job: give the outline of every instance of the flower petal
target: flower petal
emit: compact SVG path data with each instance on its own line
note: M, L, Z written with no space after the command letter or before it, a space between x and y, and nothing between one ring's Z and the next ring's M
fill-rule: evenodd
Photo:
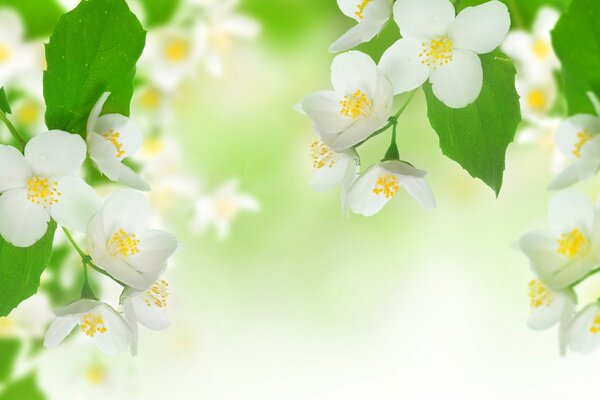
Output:
M548 35L554 28L560 17L560 13L553 8L544 6L538 11L537 16L534 22L532 30L535 35L543 37Z
M87 140L90 157L100 172L108 177L111 181L116 181L119 175L121 161L118 157L118 152L113 144L98 134L91 132L88 136Z
M311 181L312 188L317 191L328 191L341 184L346 174L349 164L353 164L356 169L356 161L351 157L347 155L338 153L333 153L331 161L335 163L333 165L329 164L316 168L313 165L313 178Z
M87 136L94 132L94 128L96 125L101 113L104 106L110 95L110 92L104 92L93 107L87 122Z
M74 175L78 174L81 167L86 157L86 145L84 141L80 136L57 130L54 130L37 135L28 142L25 149L25 157L35 175L39 175L48 178Z
M564 294L555 292L550 292L552 297L552 301L549 305L543 304L538 307L532 308L530 316L528 319L527 324L532 330L545 330L559 323L562 319L565 307L572 307L572 302L568 296Z
M438 67L431 75L430 79L435 96L446 105L451 108L462 108L467 106L477 100L482 89L483 79L483 72L480 59L475 53L463 50L454 50L453 59L449 64Z
M492 0L481 5L473 7L468 7L459 13L454 22L450 28L448 35L452 41L455 48L473 51L479 54L489 53L502 44L510 28L511 23L508 9L506 5L496 0Z
M320 136L330 137L331 135L335 135L343 131L353 124L353 119L340 113L342 109L340 104L344 96L332 91L322 91L306 96L302 101L302 109L313 122L315 130Z
M373 215L380 211L391 199L393 197L387 197L381 194L375 194L374 190L376 186L378 178L386 173L384 169L377 165L375 165L367 170L365 173L358 178L356 180L350 189L348 196L348 201L351 209L354 213L361 214L368 217Z
M389 79L393 86L394 95L412 90L422 85L427 79L431 72L430 67L423 63L419 55L423 52L422 41L412 38L404 38L399 40L384 52L380 61L379 66L380 71Z
M136 232L142 229L146 226L148 220L149 210L148 200L141 194L132 190L121 190L111 195L107 200L102 209L103 221L106 237L110 237L121 228L127 232Z
M131 301L137 321L144 326L155 331L159 331L169 328L170 323L167 317L166 310L165 308L160 308L153 305L149 306L144 302L140 295L131 297Z
M98 119L93 131L101 136L105 137L112 134L118 134L118 138L114 139L122 146L121 149L122 153L119 153L119 159L125 158L137 152L141 147L143 140L143 134L139 128L131 119L119 114L107 114L102 116Z
M52 348L57 346L71 333L78 323L78 319L75 317L58 317L53 321L49 327L44 339L44 347L48 348Z
M436 204L435 198L430 188L424 179L420 178L416 178L408 176L399 176L400 185L424 208L429 209L435 208Z
M394 18L400 29L402 37L410 37L422 39L429 39L446 34L455 17L455 9L451 2L447 0L397 0L394 5Z
M590 177L597 172L600 166L600 159L593 159L591 160L583 159L577 161L565 169L554 178L548 186L548 190L560 190L571 186Z
M333 60L331 78L334 89L340 94L352 96L357 90L361 90L370 100L374 97L377 87L378 71L376 63L367 54L357 51L350 51L339 55Z
M61 194L57 203L50 207L50 213L52 217L56 222L65 227L74 229L79 232L85 232L87 224L91 217L100 209L101 203L100 199L93 188L80 178L73 177L57 178L58 190Z
M595 207L587 195L575 190L567 190L555 194L550 201L548 214L549 216L549 222L551 229L555 235L559 236L564 233L568 233L575 229L582 231L589 239L594 231Z
M530 34L524 31L517 30L508 33L501 47L502 51L516 61L523 63L530 61L531 57L531 50L533 47L533 39Z
M97 345L100 350L109 355L116 355L126 350L132 343L132 335L128 323L113 309L107 305L101 305L97 310L103 318L105 326L107 330L105 333L97 334L92 338L93 342Z
M54 314L59 317L66 317L72 315L78 315L86 313L97 307L102 303L96 300L86 299L82 299L71 303L61 308L54 310Z
M172 234L157 230L146 230L141 232L137 235L139 242L139 252L127 258L126 263L142 273L153 273L162 270L166 264L170 256L174 253L178 246L177 239Z
M111 275L111 276L129 286L141 291L146 290L156 279L146 279L144 275L137 270L122 259L106 255L104 258L94 259L95 264Z
M151 189L150 185L128 166L121 164L119 170L119 174L116 180L126 186L140 191L149 192Z
M24 189L16 189L3 193L0 198L0 235L7 241L13 245L19 247L30 247L42 238L46 233L50 216L47 210L41 205L33 203L27 199L27 191Z
M13 189L23 188L27 186L27 180L31 175L31 171L23 155L14 147L5 145L0 145L0 193Z
M589 142L582 140L583 134L596 135L600 134L600 120L597 116L585 114L580 114L569 118L560 125L557 131L555 139L558 149L564 154L568 156L572 159L575 159L578 149L582 152Z
M358 24L350 29L328 48L330 52L338 52L347 50L356 46L359 44L370 41L374 37L379 34L390 17L391 11L391 4L390 0L374 0L369 2L363 11L363 19L359 19L354 15L355 19L359 20Z
M600 346L600 334L591 331L591 328L595 325L595 321L600 315L600 310L597 304L590 304L581 311L569 326L566 339L570 350L577 353L586 354L590 353L595 350Z

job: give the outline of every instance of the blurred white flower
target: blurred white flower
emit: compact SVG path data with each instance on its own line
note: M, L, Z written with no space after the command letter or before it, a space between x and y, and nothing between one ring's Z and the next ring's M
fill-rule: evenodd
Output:
M568 164L569 158L562 153L557 147L555 143L555 135L562 122L561 118L543 117L530 120L526 126L518 132L516 142L520 144L528 144L537 146L544 151L551 153L550 171L555 174L563 170Z
M186 79L194 73L206 48L204 27L196 26L189 29L172 27L171 26L150 31L148 35L144 52L140 60L140 69L148 75L153 85L168 93L173 91Z
M392 0L338 0L337 2L340 9L345 15L356 20L358 24L350 29L346 33L330 46L329 51L334 52L345 51L358 45L369 41L381 32L381 31L390 18L392 11Z
M529 121L534 121L538 119L546 117L556 102L557 92L556 82L552 76L542 78L538 79L534 78L530 79L517 79L516 84L517 91L520 97L521 109L523 117Z
M152 134L159 134L168 129L174 121L174 116L172 102L172 94L163 90L157 86L152 84L148 84L136 89L132 101L132 114L137 116L140 126L144 132Z
M0 88L10 83L16 78L31 71L36 66L36 52L35 46L25 42L25 29L20 17L17 13L11 10L2 8L0 11Z
M46 108L45 104L43 100L32 96L27 95L20 98L11 104L12 114L12 121L17 127L24 130L29 133L43 132L46 128L44 116Z
M335 56L332 66L331 80L335 91L322 91L306 96L301 103L301 110L312 120L317 136L332 150L340 153L365 140L376 130L386 125L391 114L393 102L392 86L386 77L379 73L375 62L366 54L355 50Z
M559 18L560 14L552 8L546 7L542 7L538 13L531 33L521 30L514 30L508 34L505 41L502 46L502 50L517 62L520 72L530 77L542 77L545 79L552 78L552 74L553 70L558 69L560 65L559 61L554 52L551 41L551 32Z
M352 212L366 216L372 216L381 210L398 192L402 186L423 208L435 208L435 200L433 194L424 179L426 172L417 169L407 163L400 161L385 161L371 167L360 176L351 187L348 199Z
M579 191L567 190L556 194L550 201L548 217L551 231L536 231L523 235L520 240L520 248L529 259L531 268L540 280L549 288L554 291L560 291L575 283L600 264L600 227L596 221L600 215L588 197Z
M406 92L419 87L429 79L435 96L450 108L459 108L466 107L478 98L483 85L483 72L479 55L491 52L502 43L510 27L510 16L506 5L496 0L491 1L475 7L467 7L456 16L453 4L448 0L397 0L394 5L394 18L400 29L402 37L383 54L380 63L380 69L392 82L395 94Z
M48 348L57 347L75 327L79 326L82 332L101 350L109 355L116 355L134 344L131 331L127 323L118 312L108 305L95 300L83 299L54 311L56 318L52 323L49 328L44 341L44 346Z
M82 0L58 0L61 5L66 11L70 11L76 7Z
M0 337L41 338L44 334L48 325L52 321L53 317L47 296L42 293L38 293L23 302L6 317L0 317Z
M202 196L196 201L195 208L195 217L191 225L191 229L197 233L203 233L209 226L214 225L217 233L217 237L222 240L228 236L232 223L242 211L257 212L261 209L258 202L253 196L238 193L238 180L232 180L216 190L214 194Z
M593 303L584 308L575 318L568 327L567 336L567 345L570 350L577 353L586 354L590 353L600 346L600 305L597 303Z
M151 230L146 228L148 217L148 202L140 193L129 190L124 190L115 193L109 197L98 214L92 217L87 227L87 240L89 253L96 265L103 269L113 277L133 288L143 291L150 287L166 269L168 260L177 248L177 240L173 235L159 230Z
M104 93L91 111L87 125L87 136L88 150L90 157L99 170L111 180L119 182L132 188L144 191L150 191L150 186L129 167L122 163L124 159L136 153L142 145L143 135L135 123L129 118L119 114L110 114L100 115L110 93Z
M51 131L37 135L26 144L24 155L11 146L0 145L0 221L0 233L5 240L18 247L30 247L46 234L48 223L51 218L61 225L83 232L89 219L99 206L99 200L95 192L85 181L77 176L86 157L86 144L80 136L60 131Z

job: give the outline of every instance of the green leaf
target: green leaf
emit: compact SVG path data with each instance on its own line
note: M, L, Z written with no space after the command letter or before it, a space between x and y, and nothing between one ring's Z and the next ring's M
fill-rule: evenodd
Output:
M0 88L0 110L5 113L7 114L11 114L12 113L5 90L4 87Z
M145 17L144 19L146 28L154 28L165 24L171 20L180 6L181 0L139 0L139 2L143 8Z
M497 50L493 53L481 56L484 79L481 95L473 104L461 109L448 108L434 96L430 83L424 86L428 107L428 116L431 124L438 134L443 154L456 161L474 177L481 179L498 194L502 185L506 150L509 143L513 141L518 126L521 120L519 97L515 89L515 68L511 60Z
M513 27L518 27L523 29L527 29L531 28L540 9L546 6L554 8L560 11L564 11L569 5L572 0L499 0L508 6L513 24ZM476 6L487 2L490 0L461 0L458 9L461 10L469 6Z
M40 286L40 277L45 268L49 265L52 255L52 246L54 235L56 228L56 223L52 221L48 224L48 229L44 237L34 245L28 248L21 248L15 247L0 238L0 316L6 316L24 300L35 294Z
M46 122L49 129L59 129L84 135L88 114L103 92L107 91L112 93L104 109L106 113L117 113L128 116L133 92L133 84L135 73L135 66L144 48L146 33L137 18L129 9L125 0L90 0L81 3L75 10L61 17L46 49L48 68L44 75L44 95L47 107Z
M22 18L25 25L27 38L35 38L47 36L52 32L60 16L63 12L61 8L55 0L0 0L0 7L10 6L17 11Z
M46 396L39 389L35 373L32 373L8 385L2 393L0 393L0 400L45 400Z
M21 348L21 344L20 340L12 338L0 338L0 360L3 360L0 363L0 383L4 383L10 378L13 371L15 362L18 354Z
M562 64L563 78L565 82L569 111L570 115L592 111L591 103L586 99L586 91L592 91L600 95L600 24L597 19L600 14L600 2L593 0L573 0L571 6L558 22L552 34L553 45L557 55Z

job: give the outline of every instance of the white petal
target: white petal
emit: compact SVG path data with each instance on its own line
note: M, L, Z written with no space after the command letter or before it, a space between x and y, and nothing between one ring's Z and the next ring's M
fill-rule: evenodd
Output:
M175 251L178 245L177 240L172 234L157 230L146 230L141 232L137 235L139 240L139 253L132 255L126 259L126 263L132 266L137 270L143 273L153 273L163 269L169 258Z
M534 23L532 31L537 36L544 36L549 34L554 28L560 17L560 13L553 8L549 7L542 7L538 12L537 16Z
M97 334L92 338L93 342L97 345L100 350L109 355L116 355L126 350L132 344L132 335L128 324L119 314L110 307L106 305L102 305L97 310L102 316L107 330L105 333Z
M141 147L143 139L143 134L139 128L131 119L119 114L108 114L100 117L94 127L94 132L102 136L109 135L112 133L116 133L120 136L116 139L122 146L123 154L119 156L120 159L125 158L137 152Z
M111 276L129 286L141 291L146 290L156 279L148 279L141 273L121 258L113 257L109 255L98 259L94 258L95 264L111 275Z
M480 59L475 53L463 50L454 50L453 59L449 64L438 67L431 75L430 79L435 96L447 106L451 108L463 108L476 101L480 94L483 82L483 72Z
M578 229L589 239L594 229L594 224L595 210L592 202L587 195L575 190L568 190L557 193L550 201L549 208L549 220L550 226L555 235L559 236L564 233L567 234L573 230Z
M27 186L27 180L31 175L31 171L23 155L15 148L11 146L0 145L0 193L13 189L23 188Z
M91 217L100 210L101 203L100 199L94 189L81 179L75 177L57 178L58 190L61 194L57 203L50 207L50 213L53 219L59 224L68 228L73 229L79 232L85 232L87 224Z
M530 61L531 55L531 50L533 46L533 38L529 33L522 31L512 31L507 35L505 40L501 47L502 51L515 60L521 63L524 63Z
M380 33L385 24L389 19L391 12L391 4L390 0L374 0L369 2L363 11L363 19L355 26L349 30L333 44L329 48L329 52L338 52L347 50L356 46L361 43L367 42Z
M64 317L83 314L88 312L99 306L101 303L96 300L86 299L82 299L71 303L61 308L54 310L54 314L59 317Z
M342 52L355 47L362 43L363 43L363 34L361 24L354 26L347 31L329 47L328 51L332 53Z
M357 90L361 90L368 98L372 99L375 94L377 86L378 72L377 66L370 56L358 51L350 51L339 55L333 60L331 78L334 89L340 94L352 96Z
M115 180L130 188L142 191L149 192L151 189L150 185L139 175L129 167L121 163L119 170L118 178Z
M131 300L136 318L140 324L148 328L156 331L160 331L168 328L170 324L167 317L165 308L160 308L154 305L148 306L139 295L132 297Z
M332 189L341 184L346 174L349 164L353 164L356 168L356 163L353 158L342 154L334 153L332 157L335 162L333 165L326 165L320 168L313 168L314 175L311 184L312 188L317 191L327 191Z
M340 113L342 109L340 103L343 99L343 95L332 91L322 91L306 96L302 101L302 108L308 117L313 121L314 127L318 134L322 136L329 136L338 134L353 124L353 119Z
M581 138L580 134L587 133L594 135L600 134L600 118L592 115L580 114L569 118L560 125L557 131L555 140L558 148L562 153L573 159L576 158L577 145L581 142ZM588 143L583 143L582 150L586 147Z
M125 318L129 325L131 332L131 352L132 356L136 356L138 352L139 336L139 332L137 318L132 304L131 297L126 297L123 306L123 310Z
M354 213L361 214L368 217L373 215L380 211L392 198L381 194L375 194L374 191L378 178L383 175L386 175L386 171L377 164L369 169L356 180L350 189L348 196L348 201L351 209Z
M111 180L116 181L119 175L121 161L118 156L118 152L113 144L99 135L93 132L88 135L87 141L90 157L101 173L107 176Z
M44 343L44 347L49 348L55 347L61 343L73 330L78 323L78 319L73 317L58 317L51 323L45 336Z
M423 207L427 209L435 208L436 202L433 194L430 188L424 179L404 176L399 177L400 185Z
M536 330L545 330L559 323L562 319L565 307L572 304L572 302L568 296L564 294L555 292L551 292L551 296L553 297L552 302L548 305L542 304L541 306L531 309L531 313L527 323L530 328Z
M88 119L87 126L87 135L89 136L93 132L101 113L104 106L110 95L110 92L104 92L94 106L91 111Z
M81 167L86 157L86 145L84 141L80 136L57 130L54 130L37 135L28 142L25 149L25 157L33 171L33 173L47 178L74 175L78 174Z
M3 37L12 41L22 41L24 36L25 30L24 26L20 17L15 11L8 9L2 9L0 12L0 27L1 31L0 34Z
M379 66L380 71L389 79L393 86L394 95L412 90L422 85L427 79L431 72L431 68L424 64L419 56L423 50L422 41L412 38L404 38L399 40L384 52L380 61Z
M446 34L451 24L455 18L455 9L451 2L447 0L397 0L394 5L394 18L399 27L403 37L410 37L422 39L429 39Z
M108 256L108 249L107 251L108 240L105 233L102 214L98 213L92 217L88 223L86 230L86 236L88 251L91 257L96 260L101 259Z
M111 236L121 228L126 232L133 233L143 229L146 225L148 220L149 210L148 200L141 194L132 190L122 190L111 195L107 200L102 209L104 229L107 237L113 237Z
M594 324L595 319L600 315L600 309L597 304L591 304L582 310L570 325L567 334L567 340L569 349L574 352L584 354L590 353L600 346L600 334L591 332L591 329Z
M506 5L496 0L493 0L478 6L465 8L457 17L455 21L450 28L449 37L453 42L455 48L469 50L481 54L489 53L499 46L504 40L510 28L511 23L508 9Z
M347 150L351 147L365 140L374 132L385 125L386 121L381 121L380 119L372 118L358 118L348 129L336 135L328 135L322 134L321 138L334 152L342 152Z
M586 159L581 159L566 168L554 178L548 186L548 190L560 190L571 186L590 177L597 172L600 166L600 159L594 159L590 160Z
M390 172L394 174L409 177L419 178L423 178L428 174L424 171L415 168L409 164L401 161L388 161L380 163L381 167Z
M0 198L0 235L7 241L13 245L19 247L28 247L33 245L45 235L50 217L48 211L41 205L35 204L27 199L27 191L24 189L16 189L3 193Z
M361 0L337 0L337 3L339 7L343 14L351 18L358 20L358 18L356 14L359 4L363 1Z

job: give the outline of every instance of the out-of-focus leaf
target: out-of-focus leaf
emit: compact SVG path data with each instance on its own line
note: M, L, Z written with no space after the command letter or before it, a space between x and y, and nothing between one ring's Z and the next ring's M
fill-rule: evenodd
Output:
M45 400L46 396L43 394L38 386L37 378L34 372L14 382L10 383L0 395L0 400Z
M154 28L165 24L171 20L181 4L181 0L139 0L144 12L144 20L146 28Z
M55 0L0 0L0 7L10 7L15 9L21 16L24 22L26 29L28 38L35 38L47 36L51 33L63 11Z
M21 348L21 343L19 339L13 338L0 338L0 383L5 383L10 377L13 371L15 362L18 354Z

